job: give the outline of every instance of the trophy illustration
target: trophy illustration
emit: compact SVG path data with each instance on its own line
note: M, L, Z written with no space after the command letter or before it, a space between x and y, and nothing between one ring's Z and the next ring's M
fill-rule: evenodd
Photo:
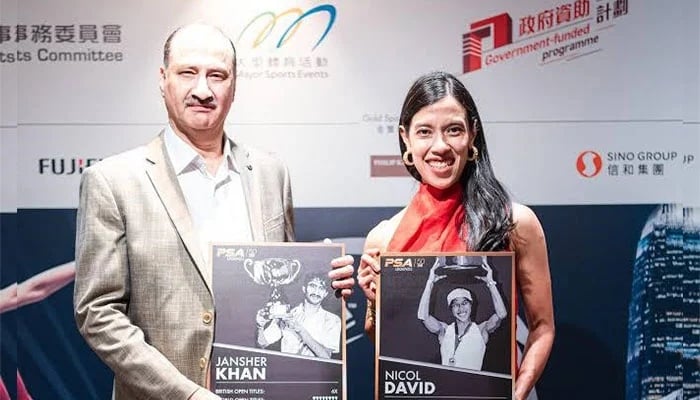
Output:
M435 272L438 275L447 275L448 277L456 275L460 277L459 280L463 280L466 272L468 282L479 282L474 277L478 275L484 275L486 271L481 267L482 262L486 262L485 256L441 256L436 260L439 264Z
M286 297L281 287L294 281L301 268L301 263L297 260L290 260L282 258L268 258L259 260L246 259L244 262L244 269L255 283L272 287L271 293L268 301L266 307L265 317L270 319L277 318L284 318L289 313L290 307L286 300Z

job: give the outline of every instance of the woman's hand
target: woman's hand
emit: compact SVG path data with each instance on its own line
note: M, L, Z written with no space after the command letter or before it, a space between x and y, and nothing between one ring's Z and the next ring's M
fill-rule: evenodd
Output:
M374 248L370 248L365 250L361 257L358 269L358 284L362 289L366 297L369 301L374 302L376 298L377 278L380 272L379 257L380 253L379 249Z
M441 266L444 266L444 258L440 257L436 257L435 261L429 272L429 274L428 281L434 283L446 277L446 275L437 275L436 272L437 268Z
M492 269L486 260L485 256L482 260L481 267L483 269L486 271L486 275L482 276L477 275L476 278L488 284L489 283L494 282L493 275L493 271Z

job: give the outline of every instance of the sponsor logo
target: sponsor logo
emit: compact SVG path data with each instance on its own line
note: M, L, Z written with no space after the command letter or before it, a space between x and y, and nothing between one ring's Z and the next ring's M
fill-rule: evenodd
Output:
M590 178L594 177L599 174L602 169L602 159L600 155L596 152L591 150L587 150L579 154L576 161L576 168L579 174L584 177Z
M485 38L492 37L493 41L493 50L512 43L512 19L506 12L498 15L475 22L470 25L471 31L463 35L463 68L465 73L480 69L482 61L482 42Z
M242 43L243 39L249 34L254 35L252 42L252 48L256 48L267 40L275 29L275 26L279 23L286 22L291 19L291 23L287 25L283 32L277 39L275 43L275 48L280 48L286 44L297 32L301 25L302 21L309 17L319 13L324 13L328 15L328 21L324 30L313 46L312 50L315 50L325 39L331 30L336 20L336 8L330 4L323 4L312 8L304 12L301 8L293 7L279 13L275 13L271 11L265 11L252 18L249 23L245 26L239 35L236 43ZM257 28L257 34L254 33Z
M122 25L114 23L101 25L90 23L52 24L42 22L37 24L0 25L0 63L17 63L34 61L56 63L105 63L122 62L125 58L125 53L121 50L122 36Z
M604 2L598 0L592 9L590 0L576 0L572 2L561 3L532 14L520 16L515 19L506 11L468 24L468 31L462 35L463 73L470 73L495 64L507 62L531 53L539 54L540 65L563 60L570 61L602 50L599 32L615 26L613 20L628 15L628 0L615 0ZM517 36L514 40L514 20L517 24Z
M414 267L417 268L421 268L425 266L425 258L421 257L387 257L383 259L383 268L392 268L398 271L412 271Z
M216 251L216 258L224 258L229 261L238 260L242 260L248 258L255 258L257 254L258 249L254 248L242 248L222 247L218 247Z
M38 161L38 171L40 175L48 174L59 175L67 175L82 174L85 168L96 163L102 159L98 158L40 158Z
M592 178L604 175L615 177L636 176L640 177L649 176L665 176L673 170L674 166L685 166L695 163L696 154L689 153L682 154L674 150L651 150L629 151L612 151L600 152L592 150L585 150L576 157L575 167L579 175L586 178Z
M409 267L413 267L414 260L411 258L403 258L399 257L395 258L391 257L384 258L384 263L383 267L391 267L396 268Z
M303 54L287 51L279 53L273 51L283 47L292 41L302 45L307 44L311 53L320 46L328 36L334 25L337 13L335 7L330 4L322 4L304 11L296 6L281 12L265 11L252 18L243 28L236 41L241 46L249 46L253 49L259 48L266 42L273 50L267 54L263 52L254 52L248 57L237 57L237 77L243 79L284 80L313 80L326 79L330 77L331 65L329 58L322 54L318 55ZM312 17L314 23L322 21L327 16L325 27L318 30L318 36L313 36L315 24L310 31L304 28L305 35L296 35L302 25ZM304 36L299 38L295 36Z
M410 177L410 175L404 164L401 156L395 155L370 155L370 177Z

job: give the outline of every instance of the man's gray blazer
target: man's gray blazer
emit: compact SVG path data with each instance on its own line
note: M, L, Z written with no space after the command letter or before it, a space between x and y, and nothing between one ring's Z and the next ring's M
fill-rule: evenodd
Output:
M206 268L185 200L167 154L162 134L145 146L108 158L85 170L81 179L76 242L76 278L74 296L75 317L79 330L90 346L115 373L114 399L187 399L198 387L205 385L214 332L214 306L210 268ZM269 154L231 144L232 153L239 168L250 216L251 230L255 241L290 241L294 239L292 202L289 175L285 166Z

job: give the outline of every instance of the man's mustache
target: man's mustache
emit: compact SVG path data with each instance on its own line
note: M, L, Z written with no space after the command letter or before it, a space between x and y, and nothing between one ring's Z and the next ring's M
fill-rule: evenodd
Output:
M191 99L184 102L187 107L194 106L199 106L207 108L212 109L216 108L217 105L216 105L215 101L211 100L203 100L205 101L195 99Z

